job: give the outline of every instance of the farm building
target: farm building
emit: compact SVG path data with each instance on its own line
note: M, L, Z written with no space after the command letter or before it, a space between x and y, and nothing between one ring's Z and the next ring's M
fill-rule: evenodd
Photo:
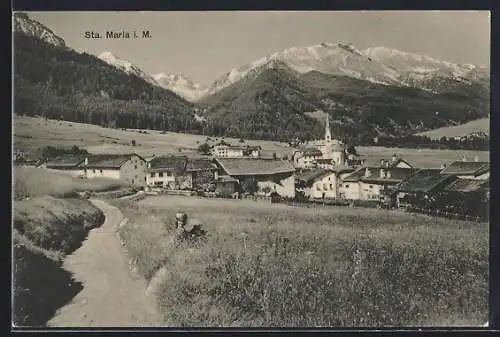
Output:
M213 146L212 150L212 154L214 157L231 158L249 157L256 158L260 157L260 153L261 149L260 146L234 146L226 142L222 141Z
M295 197L295 179L294 175L295 169L290 162L280 159L264 159L230 158L216 158L215 162L219 170L219 175L227 175L237 179L241 183L246 180L251 179L255 179L259 190L268 189L275 192L284 197Z
M436 195L448 184L454 181L456 177L452 175L441 174L440 170L430 169L421 169L408 179L402 182L395 187L394 192L395 206L399 208L424 207L435 198Z
M186 166L185 175L186 175L191 177L192 185L193 189L203 189L211 183L217 178L217 166L211 162L207 160L203 159L188 159Z
M155 157L148 163L147 176L147 187L155 187L173 189L197 189L209 184L215 180L217 172L217 167L208 160L198 159L189 159L185 156L166 156L162 157Z
M391 188L405 180L413 174L417 169L401 167L362 167L342 179L339 189L339 194L340 198L352 200L380 200L385 197Z
M148 187L155 187L173 189L180 189L182 184L187 163L187 157L183 156L164 156L153 158L148 164L146 179L146 183ZM187 185L191 185L189 182Z
M124 182L125 184L138 187L146 186L146 170L147 164L144 158L136 154L112 155L108 154L88 155L79 166L83 169L84 175L87 178L91 178L100 177L120 180Z
M224 175L220 176L218 176L217 180L215 182L215 192L220 195L226 197L230 196L236 192L240 192L240 188L238 180L230 176Z
M442 211L460 214L485 219L489 219L489 186L490 188L489 180L467 179L458 178L447 185L439 195L436 201L436 206L440 208Z
M489 178L490 174L490 165L488 162L472 161L455 161L447 167L442 170L441 173L447 175L454 175L461 179L474 179L485 180Z
M298 191L302 191L306 197L314 199L323 198L339 198L339 181L353 171L353 169L345 169L333 170L317 169L317 170L306 172L296 178L296 186Z
M85 162L85 156L79 155L65 155L49 159L44 163L39 166L50 170L61 171L76 177L84 177L85 173L84 168L80 165Z

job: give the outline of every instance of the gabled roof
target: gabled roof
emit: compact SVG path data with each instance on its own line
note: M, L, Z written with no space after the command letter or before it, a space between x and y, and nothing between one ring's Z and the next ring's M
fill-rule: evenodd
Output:
M300 154L303 156L322 156L322 152L319 149L315 148L307 148L300 151Z
M211 161L203 159L189 159L186 164L186 171L190 172L193 171L202 171L207 170L216 171L217 169L216 165L214 165Z
M95 168L116 169L120 169L123 164L129 160L134 156L138 156L141 160L145 160L143 158L135 154L99 154L87 156L88 160L87 168Z
M417 169L411 168L389 167L391 168L367 167L362 167L357 170L343 179L343 181L348 182L356 182L361 181L369 183L382 183L397 183L401 181L406 179L417 171ZM365 173L368 168L370 173L370 177L365 177ZM384 171L384 177L380 177L380 171L382 168Z
M302 174L297 177L297 180L304 182L307 186L307 184L311 184L315 181L331 174L334 174L335 172L328 170L322 169L318 169L316 170L308 171Z
M489 186L489 179L488 181L473 179L457 179L451 183L444 188L445 191L450 192L460 192L464 193L476 191L482 189L487 189Z
M46 163L47 168L77 168L79 164L83 163L85 159L86 155L65 155L49 159Z
M282 173L288 173L295 172L295 169L290 162L280 159L261 159L239 158L216 158L215 161L227 174L233 176L256 175L266 175Z
M219 183L237 183L238 181L238 180L230 176L224 175L222 175L217 177L219 178L214 182Z
M426 169L420 170L397 186L396 190L403 192L418 192L427 193L442 187L449 183L455 179L455 177L451 175L446 175L440 174L440 170Z
M152 159L149 163L150 167L149 170L153 172L160 171L167 171L174 172L177 174L183 174L186 168L188 160L186 156L159 156L161 157L156 157Z
M475 176L480 175L489 171L490 170L490 166L489 162L461 161L455 161L447 167L441 171L442 174L465 175L471 175Z

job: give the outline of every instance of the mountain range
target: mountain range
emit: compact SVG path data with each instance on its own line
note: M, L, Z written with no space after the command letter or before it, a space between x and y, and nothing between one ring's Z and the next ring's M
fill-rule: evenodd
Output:
M137 84L137 89L173 97L189 120L186 124L192 130L194 120L205 125L196 127L199 132L249 138L278 139L299 136L314 137L321 134L324 121L317 118L318 114L328 114L339 137L401 136L485 117L489 115L489 68L466 64L462 65L383 47L376 47L360 50L349 44L335 43L321 43L317 45L291 48L266 56L228 72L207 87L194 83L183 75L163 74L149 75L139 67L108 52L101 53L97 58L91 55L78 53L66 47L65 42L44 26L23 14L15 16L14 30L21 35L34 37L48 44L43 49L58 49L59 54L70 53L61 58L71 66L84 57L89 65L109 66L103 74L112 73L112 67ZM108 89L103 91L113 100L129 101L134 99L124 94L126 90L117 83L106 83L102 75L98 85ZM146 96L144 103L163 109L161 100L152 101ZM101 76L96 70L88 67L88 73L81 72L83 77ZM56 79L57 73L53 70L41 77ZM41 64L38 73L52 68ZM27 71L18 67L16 72L18 76ZM40 84L39 79L30 78L31 82ZM151 124L158 126L158 115ZM170 116L176 112L170 107ZM91 90L86 94L97 95ZM49 64L50 60L39 60ZM41 58L32 54L31 58ZM59 96L67 95L60 91Z

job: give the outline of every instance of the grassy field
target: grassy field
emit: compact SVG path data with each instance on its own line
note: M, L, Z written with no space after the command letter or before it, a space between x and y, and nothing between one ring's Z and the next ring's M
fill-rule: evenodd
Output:
M123 184L117 180L103 178L85 179L81 179L57 172L41 168L29 167L15 166L13 171L14 173L14 198L18 200L28 197L35 197L49 195L56 197L75 197L77 192L84 191L103 192L116 190L124 188Z
M447 137L464 136L471 133L476 132L482 132L489 133L490 127L490 118L483 118L477 120L466 123L461 125L441 128L425 132L418 134L423 136L425 135L433 139L439 139L444 136Z
M143 156L148 157L153 155L180 154L197 155L196 150L199 145L205 142L206 136L176 133L170 132L163 134L159 131L148 130L147 133L139 133L137 129L127 131L103 128L93 125L51 120L46 121L40 118L22 117L14 117L14 148L36 153L46 146L71 146L75 145L86 149L92 153L126 153L135 152ZM382 158L387 159L395 153L419 167L438 167L443 163L449 163L456 160L461 160L464 155L471 160L476 156L481 160L489 160L489 151L462 151L446 150L385 148L379 147L358 147L357 151L370 162L378 161ZM291 155L295 150L284 143L269 141L246 140L244 144L262 146L262 155L270 157L275 152L278 156ZM239 144L239 139L226 138L225 140L233 144ZM136 146L131 146L132 140L136 140Z
M120 230L129 254L136 260L138 270L149 281L163 265L165 271L154 290L166 324L177 326L301 327L308 326L449 326L480 325L488 319L488 224L455 221L374 209L340 208L301 208L239 200L213 200L187 197L159 196L147 198L137 203L114 201L130 220ZM188 245L172 242L175 214L182 211L204 223L209 235L206 243ZM286 238L289 243L276 245L276 238Z

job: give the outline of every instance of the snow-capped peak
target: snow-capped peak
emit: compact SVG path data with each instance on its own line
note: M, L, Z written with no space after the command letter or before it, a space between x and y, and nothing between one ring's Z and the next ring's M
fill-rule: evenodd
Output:
M158 85L154 78L153 78L141 69L130 62L122 59L109 51L105 51L100 54L98 58L107 63L129 74L135 75L154 85Z
M66 47L65 41L50 30L50 29L39 22L30 18L26 13L16 12L13 16L13 31L21 32L27 35L32 36L51 44L58 47Z
M152 78L157 82L159 86L172 91L189 101L195 101L199 99L204 95L206 91L205 87L199 84L193 82L183 74L168 74L160 73L152 75Z

